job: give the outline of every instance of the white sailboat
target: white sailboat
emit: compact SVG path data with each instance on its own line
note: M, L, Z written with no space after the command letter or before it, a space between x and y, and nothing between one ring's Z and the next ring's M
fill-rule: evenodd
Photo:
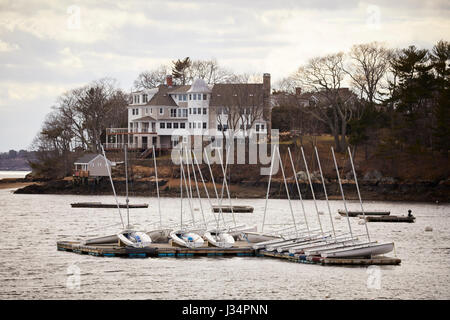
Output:
M211 211L214 216L216 224L216 228L211 229L207 229L204 234L204 238L213 246L223 248L229 248L235 246L235 239L232 233L230 233L230 228L226 227L224 218L221 206L221 200L219 200L219 212L218 217L216 217L210 197L205 183L196 157L194 152L194 159L196 163L209 203ZM214 178L210 164L208 156L205 149L205 152L208 166L210 173L216 197L218 200L218 194ZM224 227L220 229L220 217L222 217L224 223ZM222 169L223 171L223 165L221 162ZM224 180L226 177L224 173ZM228 155L227 157L227 163L228 161ZM233 215L234 218L234 212Z
M340 246L330 247L325 247L321 249L316 248L310 251L307 251L307 255L313 255L320 256L324 258L350 258L361 257L365 258L388 253L394 249L394 243L390 242L381 244L371 240L367 224L365 224L367 238L367 242L362 242L353 241L347 244L345 243ZM350 221L343 190L335 155L333 147L331 149L342 197L349 229L352 239L354 239L353 236ZM348 148L349 155L358 195L361 207L363 217L365 218L364 210L358 184L356 173L354 166L351 152L349 146Z
M173 242L178 245L189 248L196 248L204 246L204 240L200 235L185 228L183 228L183 180L185 183L186 191L189 204L192 213L193 215L192 207L190 202L189 193L187 186L183 163L182 154L182 149L180 149L180 211L180 228L172 230L169 235ZM194 218L193 221L195 223Z

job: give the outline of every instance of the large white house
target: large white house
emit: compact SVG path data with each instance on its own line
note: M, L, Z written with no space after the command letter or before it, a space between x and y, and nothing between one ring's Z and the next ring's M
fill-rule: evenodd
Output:
M173 135L176 130L185 129L191 136L200 135L213 136L224 135L228 136L232 133L236 137L248 136L252 134L266 135L270 126L270 74L265 73L263 77L263 83L251 84L217 84L209 86L201 79L197 79L190 85L173 85L172 76L167 76L166 84L150 89L131 93L131 102L128 106L128 128L107 128L106 133L106 149L120 149L127 143L128 148L145 150L154 146L159 149L168 149L174 147L178 142L179 135Z

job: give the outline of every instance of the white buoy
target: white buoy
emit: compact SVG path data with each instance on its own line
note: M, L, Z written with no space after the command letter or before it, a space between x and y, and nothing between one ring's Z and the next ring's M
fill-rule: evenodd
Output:
M433 231L433 228L429 226L428 225L425 229L426 233L427 232Z

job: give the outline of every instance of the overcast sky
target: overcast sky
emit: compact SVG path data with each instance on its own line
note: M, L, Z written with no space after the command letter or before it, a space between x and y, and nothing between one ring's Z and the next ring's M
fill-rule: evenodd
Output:
M125 91L129 91L135 78L142 71L179 58L204 59L216 58L219 64L237 72L262 73L267 72L272 75L272 83L294 71L311 57L339 51L347 51L352 45L374 41L385 42L389 47L400 48L413 44L421 48L431 48L439 39L450 40L450 1L401 0L371 1L338 1L304 0L278 1L269 0L175 1L45 1L0 0L0 152L16 149L27 149L58 96L65 91L103 77L114 77Z

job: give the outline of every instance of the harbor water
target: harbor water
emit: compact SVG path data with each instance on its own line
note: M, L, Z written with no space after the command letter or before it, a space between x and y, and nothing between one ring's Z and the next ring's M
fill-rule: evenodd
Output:
M13 194L11 189L2 189L0 193L0 210L2 237L0 243L0 299L450 299L450 205L394 202L365 202L365 210L390 210L392 215L406 215L409 208L417 218L416 223L368 223L371 238L380 241L395 241L395 251L388 254L403 259L400 266L349 267L302 264L269 258L253 257L217 257L175 258L171 257L136 259L97 257L57 251L56 242L60 240L77 240L115 233L121 229L118 209L71 208L70 203L93 201L113 203L113 196L39 195ZM144 230L154 229L159 221L157 198L131 197L130 203L148 203L150 208L130 210L130 222ZM269 200L266 218L266 229L275 228L277 224L293 224L288 200ZM236 221L261 228L265 199L233 199L234 205L250 205L254 207L254 213L236 213ZM175 224L180 221L180 198L161 198L162 225ZM337 229L348 233L346 218L336 219L337 209L343 209L342 201L331 201L332 218ZM308 221L312 227L319 227L314 201L308 199L305 203ZM330 229L331 224L326 201L318 201L321 222L324 229ZM304 224L300 201L292 201L297 225ZM359 218L350 218L354 234L365 234L365 226L358 223ZM194 201L194 219L202 220L198 201ZM349 210L360 210L359 202L351 201L347 203ZM183 219L192 219L189 207L185 201ZM208 201L203 199L203 208L208 208ZM121 214L126 221L126 210L122 209ZM227 221L232 221L231 214L226 214ZM213 217L208 209L207 220ZM432 231L426 232L425 227L432 227Z

